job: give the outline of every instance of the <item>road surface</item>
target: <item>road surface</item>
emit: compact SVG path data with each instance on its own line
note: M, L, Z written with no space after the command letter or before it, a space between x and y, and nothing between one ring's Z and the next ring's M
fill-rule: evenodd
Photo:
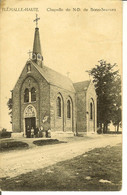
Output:
M72 142L53 145L42 146L38 146L30 149L24 150L17 150L9 152L1 153L1 159L0 168L1 166L0 174L0 178L4 178L6 177L11 178L17 176L21 174L24 174L28 172L42 168L47 167L61 161L67 160L82 154L91 150L95 148L105 147L109 145L113 146L122 142L122 136L120 135L96 135L94 138L94 134L92 138L93 139L81 139L80 141L76 141Z

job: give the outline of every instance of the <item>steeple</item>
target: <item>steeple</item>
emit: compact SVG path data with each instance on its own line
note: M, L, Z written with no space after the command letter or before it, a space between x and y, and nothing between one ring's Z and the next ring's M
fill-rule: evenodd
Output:
M39 19L36 13L36 19L33 21L36 22L36 25L34 38L33 49L33 53L32 60L41 67L42 67L42 63L43 59L41 51L40 36L39 34L38 21L40 18Z

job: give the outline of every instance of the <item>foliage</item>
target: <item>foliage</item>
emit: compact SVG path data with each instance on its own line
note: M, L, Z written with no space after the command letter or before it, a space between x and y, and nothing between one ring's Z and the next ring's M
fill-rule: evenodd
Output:
M103 131L107 131L108 124L112 121L114 122L112 123L119 125L119 124L121 120L121 79L118 70L113 70L116 68L116 64L111 65L111 64L103 60L100 60L98 65L97 65L93 68L91 70L87 71L93 78L93 81L95 85L97 96L97 120L98 126L103 127Z
M102 129L100 127L97 131L98 134L101 134L102 133Z
M4 128L0 131L5 132L8 130Z
M12 109L13 103L12 98L9 98L8 102L7 103L8 108L10 112L9 113L9 114L11 118L10 124L11 122L12 124Z
M118 76L116 79L116 87L114 89L114 93L115 95L113 101L114 99L114 106L112 110L113 115L112 117L112 121L115 126L117 126L117 133L119 130L119 126L121 123L122 118L121 105L121 100L122 102L121 97L121 78Z
M0 134L0 139L5 138L10 138L11 136L11 132L3 131L1 131Z

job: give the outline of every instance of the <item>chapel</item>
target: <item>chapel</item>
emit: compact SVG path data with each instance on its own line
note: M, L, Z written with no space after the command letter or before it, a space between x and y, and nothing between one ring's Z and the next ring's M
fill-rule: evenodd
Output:
M92 133L96 132L97 124L97 97L94 85L92 81L88 80L80 82L74 83L68 77L61 74L44 65L44 62L41 49L41 44L40 40L39 29L36 24L33 46L32 57L28 59L14 87L12 91L12 99L13 103L12 114L12 128L13 132L21 133L25 138L29 127L30 128L38 128L42 125L44 116L48 116L48 121L50 125L52 135L53 134L60 134L62 135L67 134L71 134L75 135L80 134Z

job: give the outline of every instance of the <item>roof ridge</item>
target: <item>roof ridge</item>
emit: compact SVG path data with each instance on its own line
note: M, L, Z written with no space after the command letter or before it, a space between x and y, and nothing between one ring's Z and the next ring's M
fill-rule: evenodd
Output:
M91 82L91 80L86 80L82 81L74 82L73 84L81 83L86 82Z
M44 65L43 66L42 68L38 66L35 62L32 61L32 63L35 67L40 73L47 81L48 83L53 84L59 87L63 87L62 88L67 90L70 91L75 92L74 86L73 85L73 81L72 83L71 79L64 75Z
M45 67L56 73L61 75L72 82L72 84L73 84L72 80L70 78L63 74L59 72L58 72L55 70L47 66L43 65ZM42 68L43 68L43 67L42 66Z

